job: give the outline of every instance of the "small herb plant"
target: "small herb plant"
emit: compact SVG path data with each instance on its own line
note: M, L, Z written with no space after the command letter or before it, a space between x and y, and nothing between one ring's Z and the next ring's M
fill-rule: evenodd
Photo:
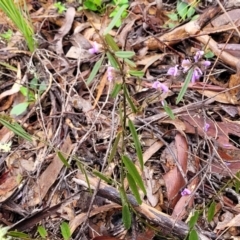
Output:
M188 4L184 2L179 0L177 3L176 12L170 13L169 12L168 16L171 21L169 21L167 25L171 28L175 27L178 23L187 19L194 19L198 15L194 16L196 11L196 7L199 2L199 0L196 0Z
M115 24L116 27L119 27L123 21L120 21L126 17L128 13L126 9L130 6L129 5L129 1L127 0L111 0L107 5L102 3L104 2L100 0L87 0L85 1L84 2L84 8L89 10L98 12L103 13L106 8L109 7L114 7L114 9L109 15L110 18L113 18L119 11L122 6L126 7L125 8L125 9L122 13L121 16Z
M46 88L46 86L44 82L42 82L39 86L38 82L38 78L35 76L30 83L30 88L22 86L20 89L21 94L26 98L26 101L23 102L18 104L13 107L10 113L11 115L15 115L17 116L25 112L29 105L29 104L34 103L43 92Z
M7 29L9 30L1 34L0 35L1 38L8 42L11 40L13 33L11 29Z
M58 2L54 4L54 6L57 10L59 14L61 14L65 11L67 10L67 9L63 3L59 2Z

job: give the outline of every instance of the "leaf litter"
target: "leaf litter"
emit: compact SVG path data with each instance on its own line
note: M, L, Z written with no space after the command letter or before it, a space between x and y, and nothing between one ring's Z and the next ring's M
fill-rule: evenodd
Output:
M234 1L228 1L227 8L219 2L200 1L194 6L193 1L160 1L152 2L135 0L120 8L124 14L119 28L115 27L117 20L108 16L115 6L107 4L106 12L100 4L95 12L81 5L76 1L65 1L61 3L66 11L60 14L52 1L26 1L38 45L33 53L29 53L24 39L9 18L1 11L1 34L13 30L12 36L8 41L1 36L0 49L0 77L1 118L6 125L1 125L0 134L1 168L0 177L1 225L8 226L19 237L21 231L33 239L40 234L35 230L39 225L45 228L50 239L63 239L60 226L65 226L65 233L70 233L72 239L158 239L162 237L193 238L195 231L200 239L236 239L240 236L239 227L240 152L239 93L240 80L239 53L239 10ZM138 191L142 204L136 201L134 191ZM186 75L191 69L193 75L187 83ZM123 165L122 156L133 162ZM130 129L125 121L124 117L132 121ZM193 7L198 17L191 19ZM22 87L27 88L26 94L22 95ZM203 68L203 61L208 62L208 67ZM124 223L131 223L129 231ZM127 211L128 217L122 212L122 208ZM180 9L180 2L186 9ZM29 135L32 141L28 143Z

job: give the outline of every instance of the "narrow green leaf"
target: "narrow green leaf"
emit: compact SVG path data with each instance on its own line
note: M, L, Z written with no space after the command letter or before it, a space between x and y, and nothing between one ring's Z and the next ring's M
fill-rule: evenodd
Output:
M112 148L110 155L108 159L109 164L110 163L114 157L117 151L118 144L121 136L122 134L122 132L119 132L117 135L113 145Z
M173 113L171 108L170 108L165 100L163 100L163 107L165 111L168 115L170 118L174 120L175 118L174 114Z
M115 54L116 57L121 58L125 58L123 59L128 58L133 58L131 57L135 56L135 52L131 51L116 51Z
M171 13L166 15L173 21L178 21L178 15L175 13Z
M137 186L134 179L132 177L129 173L126 174L129 185L130 188L138 203L140 205L142 202Z
M12 131L19 136L31 142L32 142L32 136L25 131L18 123L10 123L4 119L1 119L0 117L0 123Z
M122 210L123 222L124 226L126 229L130 229L131 225L131 213L129 208L128 205L123 205Z
M5 67L9 70L17 72L18 71L17 68L14 67L7 63L3 62L0 61L0 65L4 66Z
M132 61L130 59L127 58L123 60L126 62L124 63L129 64L127 65L133 68L137 67L136 66L136 64Z
M96 170L93 170L93 174L95 175L106 182L107 183L111 184L112 182L112 180L104 175L100 172Z
M128 72L131 76L142 77L144 76L144 72L142 71L131 70Z
M14 231L9 231L7 234L12 237L17 238L24 239L28 239L31 237L27 234L22 232Z
M46 238L48 234L46 230L43 226L38 226L37 230L39 234L42 238Z
M133 112L136 113L137 111L137 109L133 103L130 96L129 95L127 88L125 86L123 87L124 93L124 94Z
M88 85L93 81L101 66L104 58L104 53L101 58L101 59L98 60L95 64L91 72L90 76L89 76L87 81L86 84Z
M139 187L144 193L146 196L146 190L144 186L144 184L140 175L137 170L135 165L134 164L128 157L124 155L123 157L122 155L122 160L129 173L130 175L131 173L132 179L133 177L136 183Z
M141 168L142 171L144 166L142 151L141 147L141 143L140 143L138 135L134 125L132 121L129 119L128 121L128 125L130 129L134 142L134 143L136 150L138 158Z
M192 229L195 225L198 220L199 216L199 211L195 211L193 215L190 219L188 224L190 229Z
M191 80L193 72L193 69L191 69L189 70L184 83L183 86L180 91L177 98L176 103L177 104L181 101L187 90L189 84Z
M122 84L120 84L116 83L114 86L114 87L110 95L111 95L112 98L115 98L122 88Z
M215 212L216 206L216 202L213 200L211 204L208 209L208 213L207 216L208 222L211 222L213 219Z
M114 57L110 52L105 53L107 54L107 57L110 63L110 65L116 69L119 69L119 67L118 63Z
M86 171L86 170L82 165L80 161L76 161L76 163L78 167L85 176L85 177L88 187L90 194L92 194L92 191L90 183L87 172Z
M63 155L62 152L58 151L57 150L57 154L59 158L62 162L67 168L70 168L70 166L67 160Z
M235 190L238 194L240 190L240 181L238 179L240 179L240 174L239 170L236 174L236 176L237 178L236 177L234 181L235 185L234 183L235 187Z
M27 97L29 91L28 88L21 86L20 88L20 92L21 92L23 96Z
M128 6L126 5L122 5L119 9L119 10L115 16L114 16L112 20L108 26L105 30L104 33L104 35L108 34L113 28L119 19L121 19L121 17L122 13L126 10Z
M114 52L117 51L119 51L119 48L112 36L110 34L106 34L105 36L105 40L106 42L111 48Z
M28 107L30 103L28 102L22 102L24 103L20 103L14 106L10 112L10 115L16 115L16 116L20 115L25 112Z
M192 229L189 234L189 240L199 240L198 234L197 233L195 229Z
M61 233L64 239L65 240L69 240L71 236L71 233L69 224L65 222L64 222L60 225L61 231Z

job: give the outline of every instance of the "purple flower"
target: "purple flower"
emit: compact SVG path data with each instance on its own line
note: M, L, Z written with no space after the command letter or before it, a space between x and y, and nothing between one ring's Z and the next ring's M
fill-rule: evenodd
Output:
M206 123L205 124L203 128L204 132L207 132L209 130L210 126L210 124Z
M177 65L174 67L169 68L168 73L167 71L167 75L176 76L179 74L178 67L178 65Z
M203 74L200 68L196 67L195 67L193 71L191 82L194 83L200 79L200 78Z
M187 196L191 194L191 191L189 189L185 188L183 191L182 189L181 196Z
M92 46L93 47L88 50L90 54L95 54L99 52L99 45L95 42L93 42Z
M163 93L165 93L169 91L169 89L166 85L161 83L157 81L156 81L152 84L152 88L159 89L160 88L161 89Z
M107 78L109 82L110 80L110 83L113 79L113 72L114 68L110 66L108 66L107 71Z
M210 66L211 64L211 62L207 60L206 61L202 61L201 64L202 66L206 68Z
M182 60L182 62L181 66L183 67L183 71L184 73L188 71L191 66L191 64L190 60L186 59Z
M204 51L199 51L201 50L197 51L194 57L195 62L198 62L201 57L202 59L203 54L204 56Z

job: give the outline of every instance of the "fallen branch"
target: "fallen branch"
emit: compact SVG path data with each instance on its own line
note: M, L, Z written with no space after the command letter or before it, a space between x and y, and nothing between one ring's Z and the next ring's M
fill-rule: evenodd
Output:
M147 219L151 222L161 227L163 231L178 237L182 239L188 235L189 229L188 225L182 221L176 220L172 218L168 215L159 211L154 208L147 205L147 204L143 203L139 206L134 196L130 194L127 194L128 200L138 213ZM121 199L120 194L117 189L102 182L101 183L97 195L98 195L118 204L121 204ZM85 181L85 176L79 172L78 178L72 178L76 183L83 186L88 187ZM88 177L90 185L93 190L97 186L99 179L90 176ZM210 239L205 236L198 230L198 235L200 240L205 240Z

